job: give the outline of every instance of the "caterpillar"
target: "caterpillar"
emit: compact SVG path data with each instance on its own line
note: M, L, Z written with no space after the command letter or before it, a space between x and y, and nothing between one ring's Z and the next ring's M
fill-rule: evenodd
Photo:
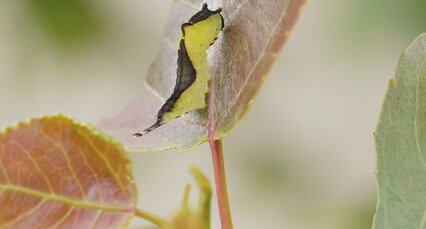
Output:
M222 9L220 8L214 11L208 9L207 3L205 3L200 11L191 17L188 22L181 24L181 38L179 44L177 66L177 74L176 83L172 94L160 109L157 115L157 121L151 126L141 132L133 134L134 137L139 137L184 114L194 110L201 109L206 107L206 96L209 90L208 84L211 77L208 71L209 68L207 60L207 50L215 41L218 35L224 26L224 19L221 13Z

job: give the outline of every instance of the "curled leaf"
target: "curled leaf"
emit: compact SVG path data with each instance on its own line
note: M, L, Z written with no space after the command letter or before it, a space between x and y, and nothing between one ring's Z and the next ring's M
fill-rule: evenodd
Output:
M197 167L193 166L190 170L192 175L193 176L200 191L198 205L198 209L195 210L189 207L188 200L189 195L191 187L190 184L186 186L180 211L176 214L171 223L166 229L210 229L210 207L212 191L211 192L211 187L207 179Z
M57 115L33 119L28 122L19 124L15 127L7 129L0 134L0 228L114 228L125 227L132 218L136 202L136 190L130 170L129 162L121 146L107 137L84 125L77 123L69 118L61 115Z
M140 138L133 138L132 134L146 128L156 121L156 115L159 109L165 101L172 93L176 77L178 44L180 33L180 25L201 8L204 1L198 0L181 0L174 3L167 24L163 42L163 47L149 70L148 75L138 96L131 100L119 114L111 119L102 121L100 127L109 134L122 141L127 149L133 151L151 151L173 149L188 151L197 145L207 141L208 137L219 139L229 134L238 121L245 115L253 102L274 61L288 37L298 17L301 7L306 0L270 0L266 1L256 0L220 1L208 1L211 10L222 6L225 23L225 27L218 40L208 51L208 59L212 78L210 82L209 103L207 108L188 113L182 117L171 122Z

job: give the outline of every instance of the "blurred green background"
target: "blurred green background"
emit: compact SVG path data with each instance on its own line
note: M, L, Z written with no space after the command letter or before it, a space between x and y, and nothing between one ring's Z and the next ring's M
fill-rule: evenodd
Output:
M426 0L373 0L326 0L318 1L310 0L282 54L278 59L252 110L236 131L224 141L227 164L230 199L236 228L254 229L259 228L282 228L355 229L370 228L376 202L374 167L375 161L373 135L388 80L392 77L400 54L419 33L426 32ZM0 128L5 127L29 117L61 112L83 121L97 124L102 117L114 115L139 89L149 65L160 48L160 42L171 1L137 0L17 0L0 2ZM192 181L186 169L193 164L197 165L213 180L208 146L204 145L187 154L168 152L139 155L131 154L134 171L140 195L139 206L164 216L170 216L179 205L185 183ZM213 228L220 228L215 200L213 200L212 218ZM134 228L150 225L137 219L133 224ZM197 191L191 195L195 204Z

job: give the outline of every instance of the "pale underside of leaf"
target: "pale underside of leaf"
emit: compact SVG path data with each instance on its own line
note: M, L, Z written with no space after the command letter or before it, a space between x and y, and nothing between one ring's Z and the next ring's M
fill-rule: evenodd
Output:
M8 129L0 135L0 228L115 228L126 227L132 218L136 202L136 191L130 171L129 162L123 150L118 144L87 126L78 123L62 115L33 119L26 123L20 123L16 127Z
M378 229L426 229L426 223L426 34L422 34L401 55L394 79L390 81L375 135L377 158L377 169L378 194L379 198L373 228Z
M123 142L127 150L134 151L154 151L175 149L181 151L187 151L208 140L208 127L212 127L214 138L219 139L229 134L246 113L253 102L260 88L296 21L302 6L306 0L276 0L262 1L258 0L214 1L207 1L210 9L223 8L223 14L225 21L225 27L216 43L208 51L208 59L214 87L210 92L211 97L209 106L213 114L208 117L208 108L189 113L171 122L140 138L133 138L132 134L146 128L156 121L156 114L164 102L172 93L176 76L176 69L177 49L180 36L180 25L201 8L204 1L198 0L176 0L171 10L160 52L150 69L138 96L131 100L119 114L111 119L102 121L100 125L101 129Z

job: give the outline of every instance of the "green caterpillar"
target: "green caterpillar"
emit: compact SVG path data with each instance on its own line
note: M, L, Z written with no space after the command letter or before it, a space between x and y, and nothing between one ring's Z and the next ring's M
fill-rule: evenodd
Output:
M206 95L209 90L208 83L211 77L208 72L209 67L207 60L207 50L216 40L219 33L224 28L224 20L221 14L221 8L214 11L208 9L207 3L205 3L200 11L190 18L189 22L182 24L181 29L182 33L178 53L176 85L172 94L159 111L157 115L157 121L151 126L140 133L135 133L134 136L139 137L157 128L165 123L175 119L188 112L206 107Z

